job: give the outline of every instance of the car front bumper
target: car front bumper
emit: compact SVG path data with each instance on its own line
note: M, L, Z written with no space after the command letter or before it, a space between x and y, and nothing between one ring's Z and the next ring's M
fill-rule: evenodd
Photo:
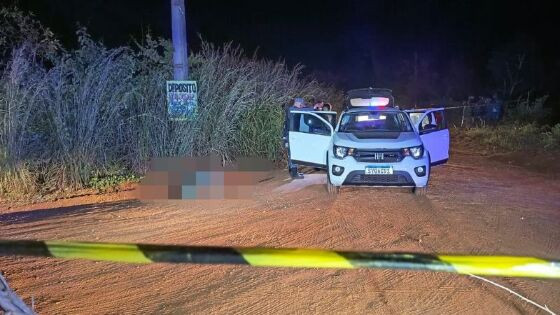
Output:
M336 186L390 186L413 187L426 187L430 175L429 160L427 153L420 159L415 159L409 156L406 157L399 162L389 163L357 162L353 157L349 156L342 159L335 158L331 151L329 154L328 170L331 183ZM393 170L393 174L379 175L366 175L365 170L367 166L392 166ZM335 175L333 172L333 166L339 166L345 168L341 175ZM419 177L414 169L418 167L424 167L425 175Z

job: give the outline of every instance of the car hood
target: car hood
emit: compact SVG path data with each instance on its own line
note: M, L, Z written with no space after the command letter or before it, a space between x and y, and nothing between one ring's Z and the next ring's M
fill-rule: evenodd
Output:
M420 146L422 143L418 135L414 132L380 132L368 134L360 134L336 132L333 138L333 145L362 149L398 149L407 147Z

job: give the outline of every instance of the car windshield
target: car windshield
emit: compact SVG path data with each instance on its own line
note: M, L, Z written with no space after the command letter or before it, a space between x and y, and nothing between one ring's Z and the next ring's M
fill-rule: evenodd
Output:
M409 132L413 131L409 121L402 112L372 111L365 111L361 112L345 113L340 122L339 132Z

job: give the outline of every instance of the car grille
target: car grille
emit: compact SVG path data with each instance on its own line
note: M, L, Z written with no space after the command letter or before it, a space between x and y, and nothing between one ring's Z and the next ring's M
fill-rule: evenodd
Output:
M362 171L354 171L349 174L346 178L344 185L363 185L398 186L402 186L415 185L412 179L408 173L403 171L397 171L393 174L375 175L367 175Z
M364 150L356 149L353 155L355 160L359 162L370 162L377 163L375 162L384 163L400 162L403 158L403 157L400 151L382 151Z

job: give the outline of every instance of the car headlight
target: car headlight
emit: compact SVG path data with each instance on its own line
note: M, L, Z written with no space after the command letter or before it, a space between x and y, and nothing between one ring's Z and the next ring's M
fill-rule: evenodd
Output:
M347 155L348 149L349 148L338 146L334 146L334 153L335 157L342 159L343 158Z
M352 148L350 148L339 146L334 145L333 149L335 157L340 158L338 159L343 159L344 157L353 155L354 151L354 149Z
M418 147L413 147L409 148L411 153L411 156L416 159L418 159L422 157L423 155L423 146L416 146Z
M403 155L406 156L411 156L415 159L420 159L423 155L423 146L415 146L417 147L404 148L402 151Z

